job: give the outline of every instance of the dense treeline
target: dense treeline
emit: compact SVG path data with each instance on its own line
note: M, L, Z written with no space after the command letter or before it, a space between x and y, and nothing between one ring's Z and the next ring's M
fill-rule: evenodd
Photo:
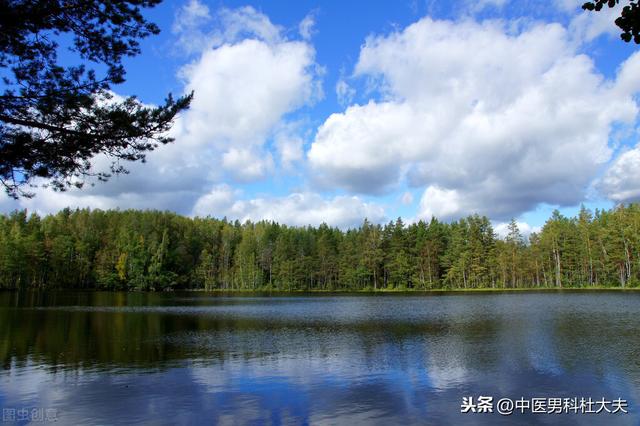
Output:
M581 209L578 217L568 218L555 211L539 233L533 233L527 242L513 220L505 239L497 238L488 218L475 215L448 224L435 220L406 225L400 219L382 226L365 221L358 229L343 231L323 224L318 227L291 227L270 222L243 223L207 218L186 218L170 212L138 211L63 210L57 214L44 217L22 211L0 216L0 288L82 288L160 290L178 288L230 289L331 290L477 288L582 287L605 286L634 287L640 285L640 206L632 204L607 211Z

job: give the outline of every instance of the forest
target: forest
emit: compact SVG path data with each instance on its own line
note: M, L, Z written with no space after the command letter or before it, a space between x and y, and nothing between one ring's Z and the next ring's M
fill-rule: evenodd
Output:
M594 212L582 207L577 217L565 217L556 209L538 233L523 237L514 219L510 222L508 235L499 239L487 217L474 215L447 223L434 219L406 225L400 218L381 226L365 219L360 227L344 231L324 224L316 227L292 227L268 221L253 223L211 218L191 218L160 211L65 209L53 215L42 216L22 210L0 216L0 289L63 289L140 290L157 291L179 289L293 291L360 291L393 290L622 287L640 287L640 205L632 204Z

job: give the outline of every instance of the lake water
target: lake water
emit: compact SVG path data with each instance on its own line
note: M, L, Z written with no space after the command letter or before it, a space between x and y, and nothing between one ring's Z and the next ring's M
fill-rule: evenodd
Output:
M40 424L41 420L55 420L59 424L118 424L142 422L156 424L373 424L640 424L640 293L600 292L505 293L495 294L229 296L190 292L161 294L65 292L35 293L0 292L0 404L5 422ZM583 414L569 409L556 413L531 413L532 398L552 412L558 398L606 400L588 407L614 409L613 400L627 401L627 412ZM464 397L472 397L474 405L479 396L491 396L494 413L461 412ZM520 400L521 409L508 416L496 413L498 399Z

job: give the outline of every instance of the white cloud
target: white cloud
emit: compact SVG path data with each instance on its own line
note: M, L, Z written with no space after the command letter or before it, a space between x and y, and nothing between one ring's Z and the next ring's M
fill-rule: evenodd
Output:
M187 82L187 90L193 90L195 95L191 108L185 115L178 141L223 154L222 166L231 176L240 177L241 181L264 178L271 169L269 155L265 150L265 145L275 129L283 123L283 116L306 104L314 103L320 96L318 70L314 61L315 51L311 45L304 42L283 40L273 43L278 37L270 35L271 42L261 39L246 39L233 44L225 44L215 49L205 51L197 61L183 69L183 75ZM253 19L253 26L264 25L262 21ZM253 164L258 157L264 158L260 165ZM209 167L216 166L212 155L212 163ZM259 32L270 34L266 29ZM248 19L243 14L242 22ZM249 151L254 155L246 155Z
M190 54L198 52L208 45L210 37L202 32L202 27L212 20L209 8L198 0L191 0L185 4L177 11L172 27L172 31L177 37L176 43L184 53Z
M608 198L614 201L623 203L635 201L640 201L640 147L636 146L635 148L622 153L613 163L596 185L600 192Z
M311 104L322 96L320 82L320 69L315 63L315 50L308 42L287 40L282 33L282 28L271 23L268 17L249 7L234 10L222 9L216 15L219 25L207 33L208 47L203 49L200 57L182 69L181 73L186 85L186 92L194 90L195 96L190 109L175 129L177 144L187 145L191 151L196 153L193 160L200 163L203 170L222 167L229 176L243 182L265 178L273 169L273 160L265 145L276 130L286 125L283 116L307 104ZM292 149L287 151L287 161L292 161Z
M301 37L305 40L310 40L312 36L315 32L315 13L311 13L306 15L304 19L299 23L298 29Z
M300 127L300 123L288 123L276 130L274 135L275 149L278 155L280 166L284 169L288 170L293 169L294 165L300 162L304 159L304 141L301 135L302 131Z
M262 145L269 133L285 114L316 99L315 85L313 69L314 51L310 45L300 42L285 42L272 45L260 40L248 39L236 44L223 46L205 52L197 62L184 68L184 76L188 80L187 91L194 90L195 95L191 108L185 116L184 128L186 137L191 138L198 144L214 143L218 145Z
M429 186L425 191L420 201L418 216L419 219L429 220L433 217L443 219L461 215L464 211L463 200L457 190L451 189L443 189L437 186Z
M205 217L208 216L217 217L221 217L228 214L235 201L236 196L238 196L239 192L233 190L229 185L224 184L220 184L215 186L207 193L199 198L195 204L193 210L193 215Z
M422 122L415 116L412 106L407 103L376 103L372 101L365 105L355 105L350 107L343 113L332 114L320 127L308 155L311 164L319 174L320 179L356 192L379 193L398 180L400 170L398 166L409 161L425 147L420 145L418 140L423 132L429 132L428 122Z
M376 82L381 100L348 107L343 113L332 114L319 128L308 154L309 161L319 182L361 193L377 193L396 188L406 179L412 186L425 188L419 216L455 217L475 212L503 219L518 215L541 203L573 205L581 201L598 167L607 162L611 155L608 140L611 127L616 122L634 122L638 108L632 97L640 81L635 56L622 65L617 81L609 81L596 72L592 59L578 52L566 29L557 24L536 24L514 33L507 25L496 21L480 23L466 20L456 23L425 18L403 30L384 36L368 38L360 53L354 75Z
M382 222L385 218L384 209L378 205L366 202L356 196L337 196L328 200L315 193L293 193L284 197L269 197L244 200L239 198L239 194L227 185L218 185L197 201L193 210L193 215L202 216L226 217L233 220L237 219L243 222L247 220L255 221L264 220L271 220L286 224L298 226L317 225L324 223L342 228L359 226L366 217L373 222Z
M283 42L282 29L280 26L274 25L266 15L257 11L252 6L247 6L236 9L229 9L225 8L221 9L220 14L223 30L221 43L234 43L249 37L256 37L270 44L275 44Z
M269 44L275 44L285 41L282 33L283 29L279 26L273 24L266 15L259 12L250 6L241 7L236 9L220 8L212 15L208 7L198 0L190 0L177 11L171 30L176 37L176 47L184 54L200 53L205 50L219 47L225 44L234 44L248 38L256 38L264 41Z
M273 170L274 166L272 157L270 153L266 152L259 154L249 149L243 149L231 148L222 155L222 164L236 180L242 182L249 182L257 180L265 176Z
M198 187L206 181L217 181L224 175L240 182L254 181L267 177L274 169L273 159L266 146L274 131L287 124L282 117L304 105L314 103L321 95L319 78L313 46L305 42L288 40L283 37L280 27L273 25L266 16L249 7L235 10L224 9L217 14L222 26L212 31L208 41L216 48L204 49L199 58L180 70L188 91L195 93L191 107L173 129L177 143L169 149L163 149L161 164L148 163L151 168L161 168L163 164L176 164L176 170L192 167L200 173Z
M351 103L356 93L355 89L350 86L347 82L340 78L337 83L335 88L338 102L340 105L345 106Z
M613 89L618 92L619 96L623 96L640 91L640 52L635 52L618 67L618 74Z

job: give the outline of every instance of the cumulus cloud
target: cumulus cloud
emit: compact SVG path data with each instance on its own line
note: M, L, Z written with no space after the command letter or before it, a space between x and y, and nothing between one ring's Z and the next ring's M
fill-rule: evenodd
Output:
M351 105L344 112L333 114L320 126L308 154L308 159L318 181L359 193L378 193L398 188L405 180L412 186L425 188L417 216L451 218L475 212L499 219L508 219L543 203L573 206L582 200L596 170L610 159L609 133L615 122L633 123L638 111L633 96L640 81L640 74L636 73L638 57L634 55L622 65L615 81L609 81L597 72L591 59L578 51L567 30L558 24L535 24L515 32L505 23L495 21L480 23L469 20L455 23L424 18L413 25L385 36L369 37L361 50L354 75L375 83L380 98L361 105Z
M385 218L384 208L376 204L366 202L355 196L337 196L330 199L325 199L318 194L306 192L300 193L293 193L284 197L268 197L245 200L239 198L240 194L229 186L224 184L213 187L209 193L203 196L197 201L192 213L197 216L209 216L220 217L225 216L230 219L244 221L272 220L297 226L317 225L324 223L342 228L359 226L365 217L374 222L382 222Z
M448 218L462 215L465 211L464 201L460 196L459 192L454 189L444 189L437 186L429 186L423 194L420 201L418 218L422 219L429 220L433 217L438 218Z
M273 158L266 147L275 130L285 125L284 116L304 105L312 104L321 96L319 75L313 46L306 42L286 39L281 32L281 28L271 23L267 17L249 6L235 10L222 9L216 16L221 24L207 35L209 46L202 51L199 57L183 68L180 73L185 82L185 91L195 93L191 108L181 117L172 130L177 143L150 155L146 169L188 171L177 179L190 189L202 188L203 184L226 177L239 182L255 181L267 177L274 169ZM154 177L153 182L160 184L166 180ZM188 170L193 170L197 176L190 176Z
M635 148L622 153L612 164L601 179L596 184L597 189L606 197L616 202L622 203L640 201L640 147L636 146Z
M222 173L241 182L263 179L273 171L273 159L266 146L276 130L286 124L283 117L304 105L312 104L322 96L320 79L322 70L315 62L315 51L312 45L305 41L288 40L283 36L281 28L271 23L267 17L249 6L234 10L222 9L217 15L220 25L208 33L207 38L210 47L203 50L200 57L182 69L181 74L186 84L186 91L194 91L195 96L190 109L176 128L178 143L195 152L202 169L220 168Z
M283 115L315 100L317 95L314 69L314 49L306 43L292 41L271 45L261 40L249 39L231 45L226 45L204 52L199 60L184 69L183 73L188 82L187 89L196 93L190 110L185 115L181 137L197 145L211 145L223 149L228 146L258 147L263 145L270 133L281 120Z

